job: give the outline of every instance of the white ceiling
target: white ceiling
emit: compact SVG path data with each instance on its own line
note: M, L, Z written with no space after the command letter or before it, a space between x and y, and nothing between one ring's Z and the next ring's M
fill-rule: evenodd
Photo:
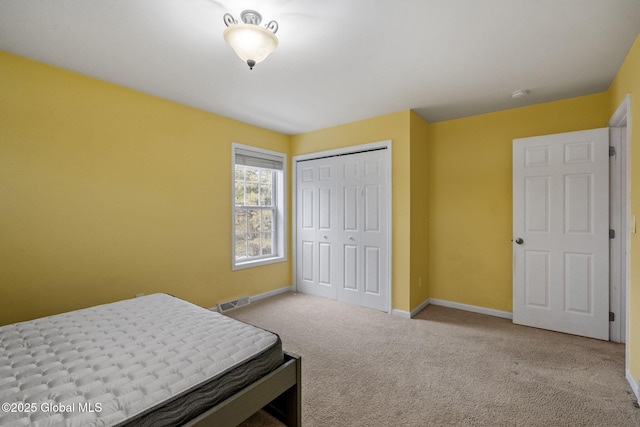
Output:
M276 131L295 134L411 108L429 122L439 121L603 91L607 89L640 30L640 0L0 0L0 49ZM225 11L237 17L247 8L261 12L264 22L275 20L279 23L280 48L251 71L223 41ZM519 88L531 91L527 97L515 101L510 94Z

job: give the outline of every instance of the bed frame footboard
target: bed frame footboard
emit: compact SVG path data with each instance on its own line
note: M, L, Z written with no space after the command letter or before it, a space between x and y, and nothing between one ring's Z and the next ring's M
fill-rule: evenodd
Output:
M263 408L288 426L301 427L301 357L292 353L284 352L284 363L276 369L184 425L190 427L234 427L241 423L256 412Z

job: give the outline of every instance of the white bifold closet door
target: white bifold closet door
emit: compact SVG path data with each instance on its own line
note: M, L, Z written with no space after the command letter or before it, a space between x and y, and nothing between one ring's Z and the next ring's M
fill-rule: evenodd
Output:
M296 260L296 283L299 291L387 312L389 308L389 245L388 212L389 202L388 149L372 151L301 161L297 165L296 211L297 215Z

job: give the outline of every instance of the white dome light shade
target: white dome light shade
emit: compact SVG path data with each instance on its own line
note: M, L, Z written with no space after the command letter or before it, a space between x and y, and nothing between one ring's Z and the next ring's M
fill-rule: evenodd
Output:
M227 27L223 34L225 41L232 47L236 54L252 68L256 64L261 62L278 47L278 39L272 31L254 24L234 24Z

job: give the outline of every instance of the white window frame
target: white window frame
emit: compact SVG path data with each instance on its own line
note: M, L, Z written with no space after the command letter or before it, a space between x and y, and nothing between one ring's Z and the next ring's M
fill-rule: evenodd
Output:
M236 143L232 143L231 176L231 250L232 270L236 270L260 266L280 262L287 261L286 236L287 223L286 200L287 155L282 153ZM273 221L274 232L272 246L274 255L262 256L240 261L236 261L236 235L235 214L236 210L235 203L235 178L236 156L238 150L248 152L253 156L267 160L276 158L282 161L282 170L275 170L275 182L272 188L272 196L275 207L275 215Z

